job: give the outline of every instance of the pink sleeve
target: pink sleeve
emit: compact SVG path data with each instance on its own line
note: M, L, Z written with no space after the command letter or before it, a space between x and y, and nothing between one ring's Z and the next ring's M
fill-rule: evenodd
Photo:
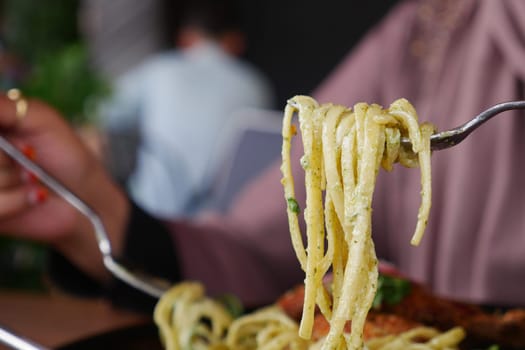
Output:
M525 17L525 2L521 0L507 0L500 3L489 2L485 5L490 8L486 11L491 15L487 22L489 27L487 31L492 38L493 42L503 54L503 56L507 58L506 62L514 73L524 79L525 75L525 66L522 59L525 55L525 40L522 35L525 31L525 22L522 17Z

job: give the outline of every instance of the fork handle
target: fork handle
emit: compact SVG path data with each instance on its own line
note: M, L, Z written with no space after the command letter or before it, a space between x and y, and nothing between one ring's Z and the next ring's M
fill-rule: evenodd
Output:
M155 298L159 298L167 289L167 283L155 282L160 279L147 278L147 276L139 276L129 270L113 258L110 241L102 221L97 213L83 201L34 162L28 158L4 137L0 135L0 148L21 165L33 173L48 187L89 219L93 227L99 249L103 257L103 264L115 277L137 289Z

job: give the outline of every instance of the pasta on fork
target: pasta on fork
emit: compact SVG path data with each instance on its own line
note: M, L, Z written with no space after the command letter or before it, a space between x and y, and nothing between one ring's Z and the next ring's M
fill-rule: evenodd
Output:
M311 338L315 310L317 306L330 324L330 330L321 349L360 349L363 345L362 333L367 314L371 306L377 289L378 263L371 235L371 207L376 178L380 167L391 170L395 161L409 167L421 166L422 200L412 244L418 245L423 234L429 214L431 198L430 149L430 137L434 130L431 124L419 124L416 111L406 99L398 99L386 110L375 104L358 103L351 109L339 105L327 104L319 105L313 98L306 96L297 96L289 100L284 113L283 129L282 168L284 189L291 236L294 249L300 264L305 273L305 296L299 335L306 340ZM304 213L307 243L305 247L298 221L300 209L296 199L290 159L291 140L297 131L292 119L296 111L298 116L304 151L301 164L305 172L306 202ZM333 276L330 294L323 283L323 279L330 268ZM401 137L411 139L412 149L407 149L400 144ZM347 337L343 334L346 322L351 321L351 334Z

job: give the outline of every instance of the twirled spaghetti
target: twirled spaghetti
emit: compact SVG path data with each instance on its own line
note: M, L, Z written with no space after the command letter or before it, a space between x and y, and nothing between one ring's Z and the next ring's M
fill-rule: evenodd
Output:
M232 321L232 317L221 304L205 296L204 288L199 282L183 282L173 287L164 294L157 304L154 311L154 321L159 329L162 342L167 350L194 349L212 349L221 345L224 337Z
M288 101L285 111L283 126L282 173L290 229L293 246L301 266L305 273L305 297L299 335L306 340L311 338L315 307L319 308L330 324L330 330L321 349L360 349L363 345L362 333L367 314L373 301L377 286L378 269L374 246L371 236L371 204L376 179L380 166L390 170L395 162L411 167L420 165L422 178L422 202L412 243L419 244L425 228L430 208L431 195L430 186L430 137L434 128L429 124L419 124L416 111L406 99L398 99L386 110L375 104L357 103L352 110L340 105L325 104L319 105L312 97L297 96ZM298 222L299 207L296 201L290 154L292 137L297 133L291 118L297 111L304 151L301 163L305 171L306 205L304 212L307 242L305 247ZM333 274L332 299L323 284L323 278L330 268ZM343 329L348 320L352 322L352 331L348 337L344 336ZM400 141L403 136L411 140L412 148L408 149L402 146ZM325 239L328 245L325 249Z

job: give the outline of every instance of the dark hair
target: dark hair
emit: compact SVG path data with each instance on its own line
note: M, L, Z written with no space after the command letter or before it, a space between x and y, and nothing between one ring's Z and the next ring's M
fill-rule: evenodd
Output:
M193 26L205 31L210 35L219 35L227 31L234 30L240 30L240 17L238 8L235 0L186 0L182 8L180 20L180 27Z

